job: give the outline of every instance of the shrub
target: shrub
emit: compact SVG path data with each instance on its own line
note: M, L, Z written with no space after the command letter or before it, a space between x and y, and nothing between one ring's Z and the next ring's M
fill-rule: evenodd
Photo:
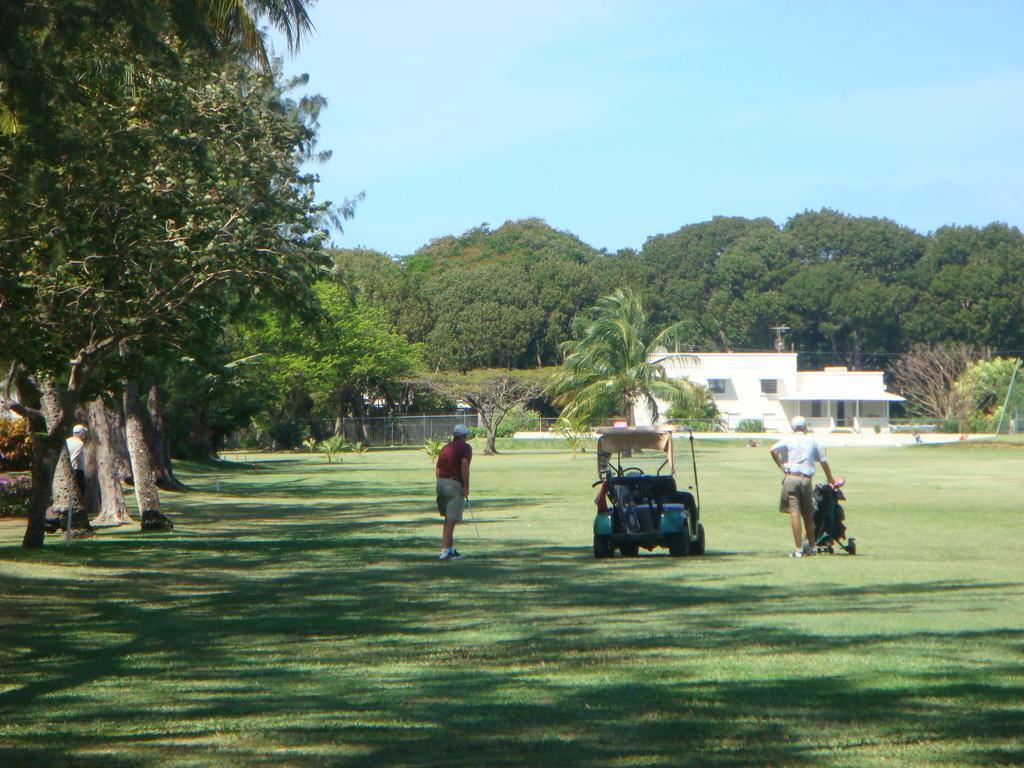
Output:
M566 415L562 414L554 426L554 430L563 436L572 453L573 460L577 454L584 442L591 432L589 424L585 418L578 416L574 418Z
M328 463L332 463L333 457L345 451L350 450L351 446L343 436L336 435L319 442L316 447L318 451L326 456Z
M31 495L31 478L27 475L9 476L0 474L0 517L23 517L28 515Z
M432 438L428 438L424 444L423 449L433 463L436 463L438 456L445 444L443 440Z
M538 431L540 427L540 413L520 406L516 406L507 412L496 430L496 437L504 438L511 437L518 431Z
M31 465L32 451L31 440L27 421L20 418L10 419L0 418L0 452L5 458L5 469L16 471L29 469Z
M696 428L711 431L717 431L722 422L721 415L710 389L703 385L693 384L682 389L674 398L667 412L667 417L674 421L680 421L693 424Z
M763 421L761 419L745 418L738 423L736 430L738 432L746 432L759 433L764 431Z

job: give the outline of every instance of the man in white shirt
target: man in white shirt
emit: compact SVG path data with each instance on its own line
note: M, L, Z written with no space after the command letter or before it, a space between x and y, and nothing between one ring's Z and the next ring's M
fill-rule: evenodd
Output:
M85 489L85 478L84 443L88 436L88 428L81 424L73 426L73 436L65 440L70 460L71 468L80 491L84 499Z
M799 415L792 419L793 434L775 443L769 451L776 464L784 474L779 509L783 513L789 513L796 548L790 556L799 557L815 554L813 513L812 478L815 472L815 461L819 462L830 484L835 483L823 449L816 439L808 434L806 420ZM801 521L806 534L802 536Z

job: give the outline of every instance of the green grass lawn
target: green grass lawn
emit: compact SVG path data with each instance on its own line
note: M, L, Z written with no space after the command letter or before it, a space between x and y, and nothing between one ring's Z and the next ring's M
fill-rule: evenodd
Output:
M775 512L779 477L766 448L708 441L698 444L708 556L672 560L659 552L595 562L591 550L593 453L572 457L548 443L474 461L473 507L482 542L469 522L456 531L463 562L438 563L440 521L432 507L432 466L420 451L381 451L329 465L321 457L275 456L257 465L181 465L181 474L195 492L164 497L177 528L170 535L111 529L67 548L54 536L40 554L20 550L23 522L0 522L0 765L7 766L581 766L980 766L1024 764L1024 445L1000 445L830 450L833 469L848 478L847 521L860 553L793 560L787 518Z

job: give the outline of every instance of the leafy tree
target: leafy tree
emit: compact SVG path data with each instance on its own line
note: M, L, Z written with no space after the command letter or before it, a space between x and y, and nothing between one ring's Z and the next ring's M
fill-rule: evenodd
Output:
M817 353L825 359L844 363L852 369L885 365L885 357L877 354L903 348L905 332L902 319L914 301L907 276L925 252L925 238L887 219L854 217L826 209L818 212L806 212L790 218L783 231L787 260L784 269L786 279L780 290L786 307L785 322L792 328L790 339L805 353Z
M464 373L437 373L420 380L421 385L453 400L466 402L475 410L486 433L485 455L497 454L496 439L498 430L505 416L516 407L539 397L543 394L548 384L551 371L544 369L513 370L479 369Z
M958 342L1000 350L1018 350L1024 347L1024 327L1018 320L1024 313L1024 237L1018 229L1002 224L991 224L984 228L966 227L942 227L929 238L925 255L912 275L918 298L906 322L914 338L924 342Z
M1024 386L1021 386L1019 369L1020 359L1000 358L977 361L968 367L957 382L956 387L962 394L973 410L968 419L970 431L990 431L996 428L1005 408L1007 414L1012 418L1024 408ZM1015 383L1011 392L1011 382Z
M652 323L661 327L675 324L677 341L690 346L727 350L757 346L758 337L768 339L768 327L750 327L762 313L773 309L771 303L755 308L757 300L769 296L773 286L780 282L779 265L780 250L775 244L779 237L778 227L770 220L733 217L715 217L710 221L687 226L674 233L648 238L639 255L638 266L643 275L643 291ZM708 304L715 301L715 312L708 311Z
M391 411L403 382L418 367L418 348L390 329L385 313L381 309L369 306L358 295L354 300L346 288L334 280L322 280L314 288L317 304L316 322L285 312L270 310L260 313L248 324L239 328L238 350L240 354L260 354L261 358L251 370L251 381L263 400L263 407L256 419L266 421L276 443L285 446L297 445L307 432L318 438L324 437L317 423L328 419L334 422L333 433L340 434L342 417L365 415L381 404Z
M652 331L639 297L630 290L619 290L601 299L590 314L580 318L575 325L577 337L564 343L565 360L555 376L550 390L555 396L555 402L563 406L570 417L584 415L596 419L616 414L625 415L628 425L635 425L635 408L638 403L647 406L657 421L658 409L655 397L670 401L688 386L688 382L675 382L668 379L662 365L650 359L671 340L676 328L670 327L656 333Z
M432 369L465 370L475 367L524 368L558 363L558 345L568 337L573 317L597 298L595 261L601 255L573 236L553 229L537 219L506 223L494 232L484 226L455 237L437 239L403 261L406 272L420 280L420 295L427 298L432 325L422 338L427 342L425 356Z
M171 74L144 57L125 54L116 34L63 52L65 65L86 72L105 64L133 70L133 81L77 79L45 134L27 132L0 137L0 215L8 235L0 244L0 330L6 337L34 340L17 347L5 392L28 379L18 371L63 382L50 388L58 400L51 419L40 419L33 429L44 436L39 461L55 467L74 407L120 377L120 351L143 353L188 339L194 328L216 324L230 306L259 292L298 304L321 261L322 222L330 206L312 204L309 190L316 177L300 173L299 161L312 142L316 103L296 104L285 99L273 73L262 75L233 62L212 73L206 62L183 55ZM40 545L43 496L34 501L26 545ZM28 409L31 394L16 408Z
M402 266L399 262L382 253L366 249L342 249L329 252L334 263L333 272L339 283L361 296L366 305L374 307L385 313L392 329L414 342L424 342L432 326L432 317L430 303L425 294L422 276Z
M136 0L35 0L31 2L8 2L0 5L0 133L12 134L24 129L43 135L84 72L63 59L98 40L116 37L122 51L173 61L183 40L195 50L210 54L218 50L237 50L266 69L271 64L259 24L264 18L284 33L293 51L312 29L305 0ZM103 78L122 79L131 77L131 67L125 68L116 59L87 71L93 79Z

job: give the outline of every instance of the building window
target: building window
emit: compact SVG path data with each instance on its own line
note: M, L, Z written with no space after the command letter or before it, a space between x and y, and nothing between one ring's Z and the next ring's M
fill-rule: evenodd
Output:
M822 400L811 400L811 418L818 418L822 416Z
M761 379L760 381L762 394L777 394L777 379Z
M707 384L709 390L714 394L724 394L726 391L727 383L727 379L708 379Z

